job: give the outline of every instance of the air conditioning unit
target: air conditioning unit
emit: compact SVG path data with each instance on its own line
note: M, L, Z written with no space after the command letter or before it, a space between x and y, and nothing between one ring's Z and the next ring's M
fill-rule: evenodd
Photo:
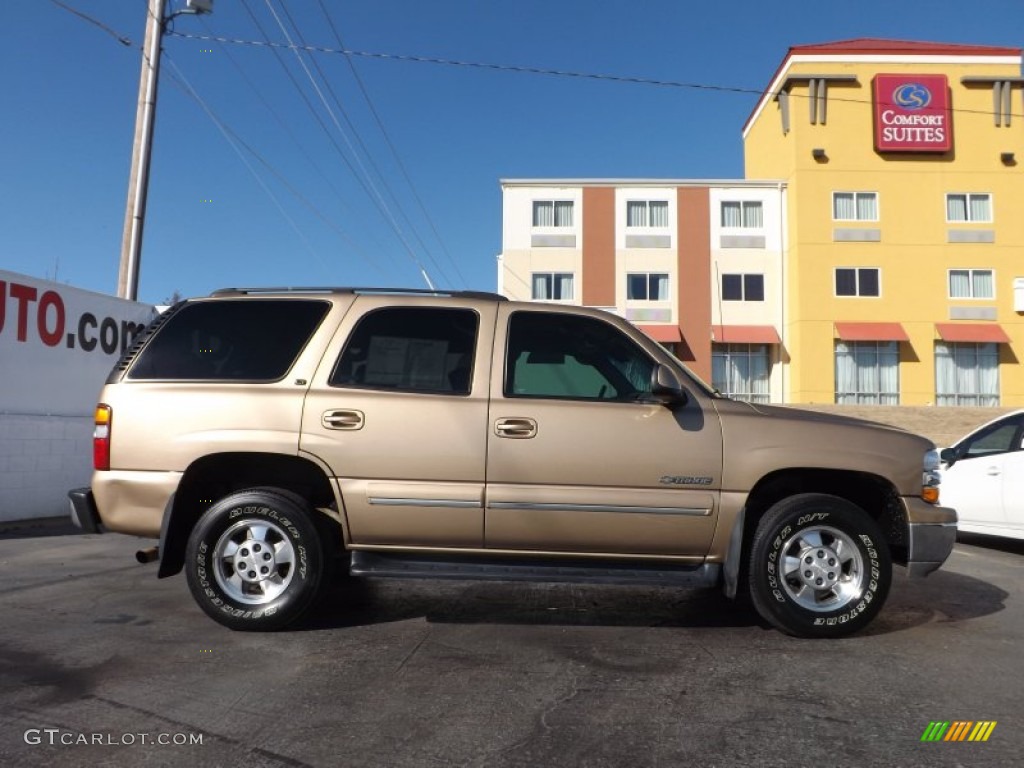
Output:
M1024 277L1018 277L1014 279L1014 311L1021 313L1024 313Z

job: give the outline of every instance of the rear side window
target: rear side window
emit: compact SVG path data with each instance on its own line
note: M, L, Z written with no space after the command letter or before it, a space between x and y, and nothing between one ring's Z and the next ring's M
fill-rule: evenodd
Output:
M329 309L329 303L321 301L265 299L189 303L182 308L154 336L141 352L127 375L130 380L188 380L277 381L284 377Z
M330 379L331 386L464 395L469 393L479 319L475 311L460 309L409 307L395 307L370 312L360 320L348 341Z

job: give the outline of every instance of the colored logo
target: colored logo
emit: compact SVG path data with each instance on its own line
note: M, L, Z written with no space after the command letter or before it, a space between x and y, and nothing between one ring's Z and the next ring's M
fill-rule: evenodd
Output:
M918 83L907 83L900 86L894 90L892 95L893 101L896 105L910 111L914 111L926 108L930 104L932 99L932 95L929 89L923 85Z
M926 742L933 742L942 741L957 742L968 741L979 742L988 741L997 723L996 721L931 721L919 740Z

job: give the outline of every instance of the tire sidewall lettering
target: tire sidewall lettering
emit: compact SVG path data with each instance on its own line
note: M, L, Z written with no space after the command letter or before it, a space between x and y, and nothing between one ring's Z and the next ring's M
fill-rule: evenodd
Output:
M292 521L288 518L281 515L277 510L267 506L257 505L245 505L231 509L228 514L228 520L234 520L244 515L256 515L266 517L273 520L297 542L301 540L302 535Z
M891 570L887 544L871 517L862 509L841 498L824 494L802 494L781 500L767 510L755 531L750 576L755 605L761 616L777 627L797 636L822 637L847 635L864 627L882 607L891 584ZM785 580L783 564L790 553L784 548L805 531L825 526L839 531L861 557L862 569L859 575L859 593L848 597L849 601L831 611L815 611L813 606L796 603Z
M318 582L322 565L315 538L310 542L312 522L304 517L298 521L296 512L289 508L277 509L275 503L257 503L242 502L217 510L216 505L208 510L209 519L198 521L196 528L197 540L192 543L193 554L189 562L189 573L193 587L193 595L212 617L223 616L226 625L256 624L265 620L295 612L295 605L308 605L311 599L308 584ZM230 527L242 521L251 521L258 524L262 519L272 523L292 544L295 550L295 560L291 582L288 588L271 602L266 604L241 604L225 593L216 580L215 548L219 540Z
M788 539L793 527L788 525L779 531L772 541L766 560L766 566L768 585L771 592L776 601L780 603L785 603L786 599L778 579L778 561L783 542Z

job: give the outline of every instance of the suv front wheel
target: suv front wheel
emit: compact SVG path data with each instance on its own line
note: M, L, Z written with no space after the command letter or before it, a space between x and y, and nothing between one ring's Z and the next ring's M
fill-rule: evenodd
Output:
M753 539L749 571L751 599L762 618L788 634L804 637L838 637L853 633L866 626L880 610L888 594L892 579L892 566L887 544L878 526L861 508L842 498L823 494L802 494L784 499L771 507L759 523Z
M262 488L237 492L217 502L204 513L191 533L186 554L186 576L192 596L206 613L221 624L236 630L276 630L298 619L314 601L322 580L325 561L320 537L311 515L315 514L301 498L288 492Z

